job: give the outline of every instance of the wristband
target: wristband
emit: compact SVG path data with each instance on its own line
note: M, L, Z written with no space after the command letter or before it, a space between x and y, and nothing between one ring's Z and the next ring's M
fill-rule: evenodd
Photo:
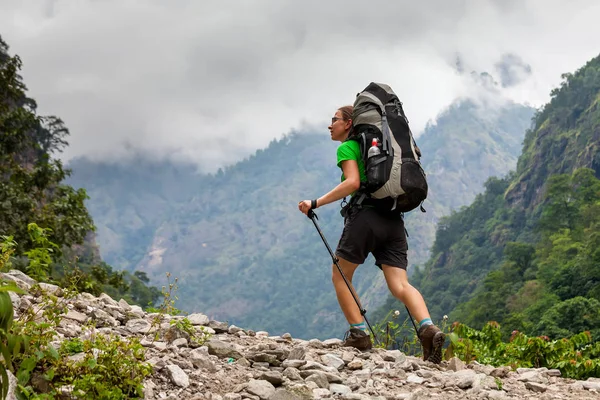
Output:
M311 209L316 209L317 207L317 201L318 200L314 199L312 200L311 201Z

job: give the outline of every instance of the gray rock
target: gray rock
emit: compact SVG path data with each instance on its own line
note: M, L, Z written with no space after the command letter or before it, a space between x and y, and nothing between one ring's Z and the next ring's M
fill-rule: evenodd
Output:
M208 353L199 349L193 349L189 354L189 359L193 366L210 372L216 372L217 370L216 366L209 357Z
M80 323L81 324L85 323L89 317L85 314L74 310L68 310L67 314L65 316L66 319L70 319Z
M542 393L546 391L547 390L547 386L545 386L545 385L533 382L526 382L525 385L526 388L530 390L535 392Z
M344 367L345 363L342 359L337 356L333 354L329 354L322 355L321 358L322 362L326 365L335 368L335 369L340 370Z
M174 346L181 347L187 347L188 345L188 340L185 338L177 338L179 339L175 339L172 343Z
M240 353L230 344L223 342L219 340L211 339L205 344L208 348L209 354L214 355L220 358L232 358L237 359L243 357L241 353Z
M420 384L424 382L425 380L425 379L412 373L407 375L406 381L409 383L413 383Z
M519 372L520 374L517 378L517 380L524 382L533 382L537 383L546 384L548 383L548 379L545 377L541 375L541 373L535 370L530 370L526 371Z
M94 309L90 314L91 318L96 321L96 327L114 327L119 325L119 322L114 318L104 311L99 309Z
M328 389L324 388L315 388L317 389L313 389L313 395L314 399L321 399L328 398L331 396L331 392Z
M283 375L287 378L293 381L299 381L303 380L303 379L299 372L296 368L289 367L284 370Z
M12 269L7 273L5 274L14 277L26 283L31 286L35 285L37 282L36 280L28 276L28 275L21 271L16 269ZM1 275L4 277L5 273Z
M126 324L126 329L135 334L148 332L151 326L149 322L144 319L130 319Z
M490 376L495 377L501 378L505 378L509 375L510 369L511 368L505 367L501 367L499 368L495 368L495 369L491 371Z
M99 302L100 301L107 305L118 306L119 304L118 302L106 294L102 292L98 298Z
M264 353L258 353L254 354L251 354L247 356L248 359L255 362L268 363L274 365L281 365L278 361L278 357L276 355Z
M313 394L311 389L304 385L298 385L296 386L292 386L290 387L277 389L269 398L268 400L309 400L313 399Z
M307 363L303 365L298 369L303 370L313 370L313 369L334 373L338 373L337 369L332 367L326 366L317 362L311 361L307 361Z
M84 340L101 335L117 335L126 340L136 338L141 341L146 362L153 366L153 374L144 381L144 398L180 400L304 400L321 398L345 400L503 399L578 400L599 399L600 378L577 381L562 378L559 370L543 368L521 368L514 372L508 367L497 368L473 362L466 367L456 359L436 365L402 353L375 348L367 353L341 347L339 339L313 340L292 339L291 335L270 336L264 331L255 332L207 319L201 314L192 317L195 329L214 334L204 347L190 342L185 332L172 329L171 323L184 317L156 313L147 314L138 306L131 306L121 299L118 303L105 294L98 297L83 292L74 298L59 299L66 305L67 313L54 329L56 334L49 345L58 348L65 339L78 337ZM38 291L35 297L30 294L11 294L17 318L24 310L43 311L45 294ZM32 286L16 274L2 274L24 286ZM39 372L34 372L31 381L41 388L44 383ZM68 397L74 388L67 385L59 394ZM90 319L96 320L97 328L84 326ZM84 360L85 353L70 356L72 360ZM100 350L92 348L92 355L97 357Z
M457 371L454 377L456 386L462 389L466 389L472 387L475 381L476 377L476 373L472 370L466 369L468 370Z
M131 306L128 304L126 300L122 299L121 298L118 302L119 307L124 311L129 311L131 310Z
M42 290L48 293L56 296L61 297L63 296L63 290L59 286L52 284L40 282L39 285Z
M335 395L337 394L342 396L348 394L352 392L351 388L345 385L333 383L329 385L329 389L331 393Z
M588 381L585 381L581 382L582 385L584 389L589 390L593 390L600 391L600 381L595 381L589 380L593 378L589 378Z
M18 277L11 274L4 273L0 273L0 278L5 279L5 280L15 282L16 286L23 290L27 292L29 292L31 288L31 285L26 282Z
M136 318L142 318L146 315L145 314L143 310L140 306L136 305L131 305L129 310L128 311L129 314Z
M348 363L348 368L351 370L358 370L363 368L363 361L359 359L356 359Z
M454 357L449 361L448 368L449 369L456 372L457 371L464 370L466 367L465 363L457 357Z
M294 368L298 368L306 364L307 362L306 360L292 359L288 359L284 361L281 366L285 368L291 367Z
M318 373L323 376L327 378L328 382L335 383L342 383L343 381L340 375L320 370L300 370L300 375L305 379L309 376L313 374Z
M200 313L194 313L189 315L188 314L187 318L193 326L194 325L208 325L210 321L209 322L209 318L205 315Z
M562 376L562 374L560 370L556 369L551 369L549 370L544 372L543 374L547 376L558 377Z
M492 390L488 392L487 393L488 399L493 400L504 400L508 399L507 394L504 392L500 390Z
M397 363L401 363L405 361L406 359L406 355L399 350L389 350L384 354L383 359L386 361L391 361Z
M322 346L326 348L330 348L340 346L342 345L343 341L337 338L331 338L333 339L328 339L321 342Z
M283 382L283 375L281 372L273 371L268 371L261 374L260 373L259 379L261 380L265 380L271 383L274 387L280 386Z
M306 380L304 381L311 382L315 382L320 388L324 388L328 389L329 387L329 382L326 375L317 371L316 371L304 379Z
M187 388L189 385L189 377L179 366L171 364L166 366L165 368L172 382L176 385L183 388Z
M265 380L259 380L251 379L248 383L246 390L249 393L257 396L263 400L269 399L269 398L275 391L275 387L269 382Z
M238 332L242 331L242 328L240 328L234 325L230 325L227 330L229 334L236 334Z
M228 331L228 327L227 323L213 320L209 320L208 327L214 330L215 333L224 333Z

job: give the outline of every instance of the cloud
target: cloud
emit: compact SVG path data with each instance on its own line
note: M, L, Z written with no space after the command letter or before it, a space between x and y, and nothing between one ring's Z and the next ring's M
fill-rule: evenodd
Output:
M326 1L223 1L219 2L127 0L40 1L0 2L0 22L3 38L24 61L24 78L42 113L60 116L71 130L70 145L63 155L67 159L81 154L98 159L120 159L141 151L153 157L193 161L207 171L236 161L293 129L310 127L326 132L327 121L338 106L351 103L356 93L373 81L388 82L401 97L415 133L457 97L474 95L478 86L473 84L470 71L491 73L504 97L539 106L548 100L549 91L560 83L560 74L577 69L600 52L594 38L600 37L596 16L600 14L600 3L593 1L513 1L471 0L415 2L407 1ZM457 73L457 54L464 73Z
M525 63L519 55L508 53L502 56L501 60L497 62L494 66L500 77L501 83L503 87L508 87L515 86L527 79L532 74L531 66Z

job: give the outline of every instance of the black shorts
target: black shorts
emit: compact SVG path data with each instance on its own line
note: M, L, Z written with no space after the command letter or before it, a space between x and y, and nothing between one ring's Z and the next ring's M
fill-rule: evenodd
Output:
M336 250L336 256L353 263L362 264L370 253L374 255L376 264L380 269L382 264L400 268L406 270L408 262L407 257L408 247L404 225L404 221L400 218L389 218L382 215L373 209L365 207L361 209L355 208L351 209L345 220L344 228Z

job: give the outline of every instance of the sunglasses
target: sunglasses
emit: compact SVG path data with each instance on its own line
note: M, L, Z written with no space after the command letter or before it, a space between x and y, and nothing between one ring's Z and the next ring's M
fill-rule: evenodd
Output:
M331 124L334 124L336 121L344 119L342 118L336 117L332 117L331 122Z

